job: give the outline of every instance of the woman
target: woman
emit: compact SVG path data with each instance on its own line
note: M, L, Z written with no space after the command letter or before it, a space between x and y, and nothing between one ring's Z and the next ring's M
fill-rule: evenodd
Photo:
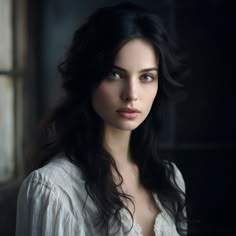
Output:
M65 59L59 67L63 80L63 87L65 91L65 96L62 103L54 109L42 127L42 135L40 139L40 147L37 158L40 162L40 167L29 175L22 185L18 198L17 221L16 236L76 235L142 235L146 236L161 235L185 235L186 231L185 198L185 185L181 174L177 167L170 161L161 160L157 151L158 136L160 127L160 105L166 94L181 86L172 76L177 75L178 63L171 52L170 43L158 17L154 14L131 3L124 3L115 6L99 9L90 17L86 23L75 32L72 44Z

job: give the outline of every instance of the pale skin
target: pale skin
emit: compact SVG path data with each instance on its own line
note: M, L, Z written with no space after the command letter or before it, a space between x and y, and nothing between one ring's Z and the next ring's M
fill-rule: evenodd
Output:
M144 236L154 236L154 224L156 216L160 211L154 200L152 193L143 187L139 179L139 170L136 164L131 161L129 147L131 132L143 122L149 113L158 90L158 72L159 60L151 44L146 40L136 38L126 43L118 52L115 59L113 71L102 82L93 95L92 100L93 108L104 121L105 136L104 145L107 150L113 155L118 169L123 179L121 190L132 196L135 207L135 212L133 205L128 201L123 202L133 214L134 221L141 227ZM128 118L117 111L124 108L138 109L137 117ZM114 174L114 181L118 180L116 174Z

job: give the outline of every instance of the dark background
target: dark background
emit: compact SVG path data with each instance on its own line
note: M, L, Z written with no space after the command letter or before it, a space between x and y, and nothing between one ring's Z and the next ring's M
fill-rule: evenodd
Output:
M173 101L167 101L165 108L166 116L160 146L161 155L174 159L182 172L186 183L187 193L187 202L189 206L189 221L190 235L231 235L236 233L234 192L235 186L235 160L236 146L235 101L233 67L233 41L235 30L233 15L234 1L220 0L140 0L135 2L153 9L161 16L172 38L176 40L182 50L188 54L188 63L191 71L185 83L188 94L183 100L177 103ZM39 119L52 105L57 99L60 89L60 80L55 68L62 59L65 49L69 46L73 31L97 8L105 5L120 2L115 0L111 1L99 0L95 1L65 0L43 0L41 1L28 1L29 34L28 73L25 79L28 101L25 107L25 123L30 127L35 127ZM13 188L1 190L5 197L12 201L11 208L7 205L0 206L1 216L0 222L5 222L0 231L0 235L12 235L15 218L15 202L18 186ZM25 142L33 138L33 133L30 128L25 134Z

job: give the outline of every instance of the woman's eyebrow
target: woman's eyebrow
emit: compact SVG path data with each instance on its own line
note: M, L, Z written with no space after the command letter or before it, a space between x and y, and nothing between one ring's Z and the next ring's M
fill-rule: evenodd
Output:
M152 67L153 68L148 68L140 70L139 73L153 71L157 71L158 73L158 68ZM119 70L123 72L127 73L127 70L121 67L114 65L113 64L112 68L115 69Z

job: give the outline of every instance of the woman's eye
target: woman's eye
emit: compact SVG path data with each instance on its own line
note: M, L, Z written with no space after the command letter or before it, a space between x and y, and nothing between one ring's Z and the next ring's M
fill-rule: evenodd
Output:
M142 76L141 80L146 81L144 82L148 82L154 80L153 76L146 74Z
M120 79L121 77L121 75L119 73L115 72L111 72L108 77L110 79Z

